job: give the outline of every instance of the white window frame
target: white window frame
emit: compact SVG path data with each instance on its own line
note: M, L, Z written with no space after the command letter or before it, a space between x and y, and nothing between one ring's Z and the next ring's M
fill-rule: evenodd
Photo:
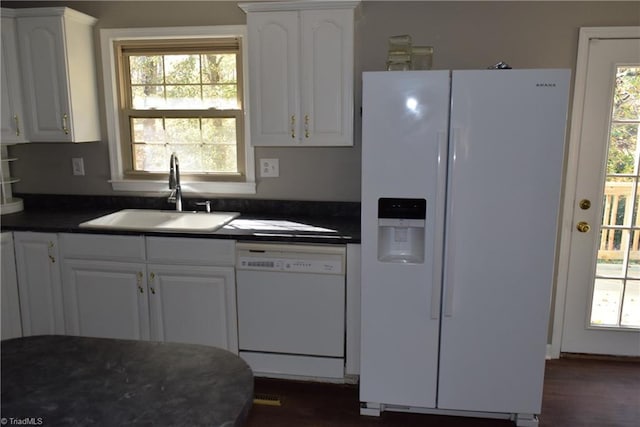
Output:
M251 194L256 194L254 150L250 142L248 72L248 50L246 46L247 34L246 25L231 25L229 26L208 26L104 29L100 29L100 41L104 86L106 118L111 174L110 182L114 191L159 192L169 191L167 180L141 180L125 179L121 151L122 147L118 109L118 91L114 42L124 40L149 39L180 39L214 37L237 37L241 39L242 47L242 80L244 84L243 92L245 169L246 180L242 182L210 181L191 181L183 178L181 185L183 193Z

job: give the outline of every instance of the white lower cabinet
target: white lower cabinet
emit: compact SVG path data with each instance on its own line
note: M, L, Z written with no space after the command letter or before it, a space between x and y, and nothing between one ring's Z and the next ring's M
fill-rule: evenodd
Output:
M0 234L1 240L1 292L0 298L1 302L1 340L16 338L22 336L22 330L20 313L18 287L13 238L11 232L5 232Z
M64 304L68 333L73 335L130 339L142 339L210 345L237 352L237 327L235 304L235 275L233 265L234 241L201 239L103 235L61 234L64 262Z
M237 352L237 341L235 331L235 298L230 299L235 294L228 292L228 288L234 286L234 267L183 266L177 265L155 265L149 264L148 269L149 297L151 340L211 345Z
M65 317L67 334L71 335L126 339L149 339L149 305L147 299L146 284L144 280L146 267L144 263L132 263L90 260L65 259L63 268Z
M38 335L65 334L60 265L58 253L58 236L54 233L20 232L14 232L14 242L23 334L25 336Z

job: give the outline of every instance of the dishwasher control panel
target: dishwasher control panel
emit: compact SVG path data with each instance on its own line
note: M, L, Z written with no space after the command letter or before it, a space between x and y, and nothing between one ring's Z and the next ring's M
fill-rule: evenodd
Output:
M342 261L338 256L338 259L313 259L312 257L303 259L279 258L275 257L253 256L239 256L237 268L247 270L261 270L274 271L297 272L311 273L332 274L342 274Z

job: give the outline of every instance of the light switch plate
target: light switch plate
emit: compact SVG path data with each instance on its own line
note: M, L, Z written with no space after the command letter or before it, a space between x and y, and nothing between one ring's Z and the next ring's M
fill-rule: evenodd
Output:
M279 177L279 159L270 158L272 159L259 159L260 167L260 177Z

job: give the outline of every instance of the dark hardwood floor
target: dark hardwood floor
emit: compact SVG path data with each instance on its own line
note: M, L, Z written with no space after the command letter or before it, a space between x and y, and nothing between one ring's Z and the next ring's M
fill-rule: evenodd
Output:
M640 427L640 363L636 361L616 361L567 358L547 361L540 427ZM378 427L423 427L427 426L442 427L513 427L511 421L385 412L379 418L359 416L358 386L315 383L257 378L255 384L256 393L280 397L281 406L253 405L247 427L349 427L353 426Z

